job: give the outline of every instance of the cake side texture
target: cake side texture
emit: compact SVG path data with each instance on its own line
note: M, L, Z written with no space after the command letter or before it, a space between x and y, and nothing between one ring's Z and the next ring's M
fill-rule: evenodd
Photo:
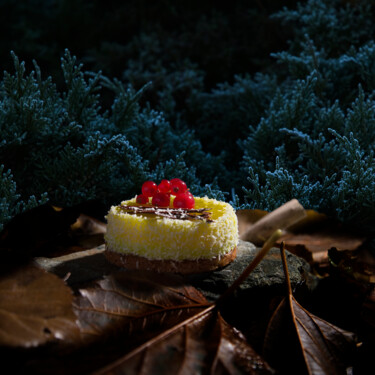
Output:
M123 254L132 254L149 259L172 260L178 261L200 259L207 259L224 256L233 250L238 244L238 230L237 217L232 206L225 202L219 201L205 197L195 197L195 209L206 208L210 209L212 222L208 222L204 220L189 220L171 219L150 214L133 214L122 210L120 206L112 206L107 216L107 232L105 237L106 245L111 251ZM133 199L122 202L121 205L137 205L134 197Z

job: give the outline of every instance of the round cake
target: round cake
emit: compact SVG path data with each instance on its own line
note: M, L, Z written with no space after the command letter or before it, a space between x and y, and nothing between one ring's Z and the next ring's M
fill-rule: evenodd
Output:
M140 269L161 272L172 272L186 274L210 271L225 266L235 258L238 239L238 230L237 217L232 206L225 202L205 197L194 197L194 208L173 208L173 201L177 198L171 195L170 206L164 207L155 206L150 203L142 204L137 197L123 202L117 206L112 206L107 216L107 231L105 236L106 248L105 254L109 261L117 265L132 269Z

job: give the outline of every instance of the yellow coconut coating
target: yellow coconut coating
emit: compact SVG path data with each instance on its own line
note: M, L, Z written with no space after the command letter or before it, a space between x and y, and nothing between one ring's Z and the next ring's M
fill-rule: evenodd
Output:
M122 210L117 206L112 206L107 216L107 231L105 238L107 246L112 250L120 253L137 255L151 259L190 260L204 258L208 259L226 254L236 247L238 242L238 228L237 217L232 206L225 202L205 197L195 197L195 209L204 208L210 208L212 223L200 220L189 220L171 219L150 214L130 214ZM137 205L135 198L120 203L124 205Z

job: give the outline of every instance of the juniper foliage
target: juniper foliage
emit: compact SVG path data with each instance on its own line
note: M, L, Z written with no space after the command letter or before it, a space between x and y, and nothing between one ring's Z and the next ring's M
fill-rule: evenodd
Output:
M38 65L34 62L34 70L29 73L13 52L14 74L5 71L0 87L0 132L2 136L0 146L0 159L7 171L1 173L1 198L2 226L18 213L48 201L55 206L71 207L91 200L101 202L107 205L136 194L143 181L174 176L184 176L197 194L209 191L195 174L195 167L189 165L184 151L188 145L197 157L207 161L206 168L213 159L203 154L199 142L194 140L192 132L179 133L173 130L161 113L140 106L138 101L141 94L117 80L111 80L99 73L94 74L83 71L82 65L77 63L76 59L67 50L61 61L61 65L66 88L60 92L50 77L43 79ZM111 89L114 97L110 110L102 110L100 94L104 88ZM222 194L214 186L210 186L211 195Z
M31 196L27 199L21 199L20 194L17 193L17 187L10 170L4 172L4 166L0 164L0 232L4 229L4 224L10 221L14 217L22 213L45 203L46 203L47 199L46 195L42 195L40 199L36 199L36 196Z
M5 222L17 211L11 208L19 203L21 212L33 195L57 205L75 205L89 199L111 202L136 194L142 180L178 177L186 179L194 192L232 200L235 207L273 209L293 197L298 198L305 207L324 212L373 235L374 142L375 38L374 7L373 1L311 0L296 3L292 0L283 3L271 1L208 5L192 1L189 7L168 0L145 7L134 1L116 3L115 7L82 1L48 1L48 8L35 6L45 1L35 0L28 5L1 3L2 28L11 30L17 41L6 38L0 43L6 51L13 44L28 58L36 55L53 78L44 78L36 63L33 72L27 73L25 65L13 55L14 65L0 82L0 163L4 165L1 176L4 186L17 186L8 199ZM63 44L78 52L90 73L67 51L61 62L63 75L51 63L61 52ZM76 25L74 34L68 25ZM37 8L45 9L36 15Z
M272 210L284 202L295 197L306 207L326 213L367 233L374 233L373 223L375 219L374 189L375 185L374 142L375 128L374 117L375 103L373 95L375 45L371 39L374 34L373 20L373 8L369 2L347 3L344 7L340 1L323 1L300 2L295 10L285 9L274 16L293 25L295 37L288 50L273 55L281 66L280 75L283 79L264 116L257 125L249 127L249 136L239 143L245 154L242 161L243 170L248 169L248 183L244 190L244 203L242 207Z

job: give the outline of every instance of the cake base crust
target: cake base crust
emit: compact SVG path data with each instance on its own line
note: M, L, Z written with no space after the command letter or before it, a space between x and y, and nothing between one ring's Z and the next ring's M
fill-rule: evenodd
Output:
M221 256L208 259L203 258L195 260L184 260L180 261L174 260L161 260L157 259L153 260L143 257L131 254L122 254L111 250L111 249L107 247L104 253L107 259L112 263L118 266L134 270L145 270L163 273L168 273L190 274L208 272L224 267L233 261L236 256L237 247L233 248L229 253Z

